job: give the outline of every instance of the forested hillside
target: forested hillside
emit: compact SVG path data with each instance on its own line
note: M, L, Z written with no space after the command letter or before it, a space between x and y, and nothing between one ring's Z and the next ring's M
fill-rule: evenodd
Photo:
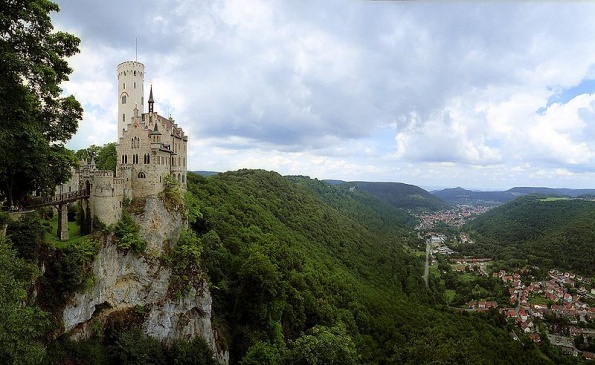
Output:
M432 211L447 208L448 205L438 197L417 186L402 183L390 182L367 182L357 181L355 182L349 182L339 185L344 189L353 190L354 188L373 195L379 199L392 205L398 208L416 211Z
M492 256L498 259L523 258L534 264L547 268L554 267L587 275L593 275L595 268L595 202L581 199L548 198L544 196L529 195L493 209L467 224L465 230L470 231L476 238L477 244L462 246L463 252Z
M192 225L199 235L203 246L202 259L214 289L214 311L219 315L217 320L230 346L232 363L253 364L412 364L437 363L482 364L544 363L532 346L513 341L499 324L498 316L477 317L442 311L422 283L423 259L405 253L403 247L416 238L409 227L409 218L369 196L358 192L353 194L319 181L301 177L284 178L273 172L244 170L205 177L190 174L188 187L195 207L201 214Z

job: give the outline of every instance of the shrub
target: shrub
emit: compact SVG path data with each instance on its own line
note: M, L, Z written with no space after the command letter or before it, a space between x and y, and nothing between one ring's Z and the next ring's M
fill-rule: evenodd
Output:
M123 211L121 219L115 226L114 230L117 240L117 247L122 250L131 250L135 253L143 253L146 247L146 242L139 236L140 229L139 225L134 220L131 214L126 211Z
M170 352L171 363L178 365L191 365L195 364L210 365L217 365L217 363L214 359L213 352L203 338L196 338L189 342L181 340L178 340L173 343Z

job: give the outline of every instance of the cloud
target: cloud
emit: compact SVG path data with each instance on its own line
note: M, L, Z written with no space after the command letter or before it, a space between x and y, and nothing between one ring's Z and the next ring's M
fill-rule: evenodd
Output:
M111 130L115 128L115 70L118 63L136 57L135 42L138 38L138 59L146 65L146 84L153 83L158 113L171 116L191 135L189 154L198 158L190 163L192 168L218 170L253 166L306 175L389 181L424 179L426 185L458 179L499 184L521 181L536 182L540 171L572 171L577 179L595 170L593 98L584 81L594 79L595 48L591 48L595 5L587 2L431 2L257 1L140 1L88 3L72 0L57 0L63 10L53 18L57 28L77 33L82 39L82 52L70 61L75 71L65 89L84 103L85 119L71 145L112 142Z

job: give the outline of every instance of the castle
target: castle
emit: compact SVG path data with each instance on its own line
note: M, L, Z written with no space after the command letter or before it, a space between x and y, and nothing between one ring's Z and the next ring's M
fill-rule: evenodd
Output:
M182 191L186 190L187 158L187 147L188 137L172 118L165 118L154 111L153 91L151 86L147 103L149 112L144 113L144 65L136 61L126 61L117 66L118 93L118 136L116 148L117 156L117 165L115 171L97 170L94 161L81 161L79 167L74 171L70 181L56 187L56 195L66 193L83 191L88 198L81 201L84 211L107 225L116 223L121 217L124 198L140 198L160 193L164 189L166 177L170 176L178 182ZM69 232L65 231L66 238L59 232L60 238L67 239Z

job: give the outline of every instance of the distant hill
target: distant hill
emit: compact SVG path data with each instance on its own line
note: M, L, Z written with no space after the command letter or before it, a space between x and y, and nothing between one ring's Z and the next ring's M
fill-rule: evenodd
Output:
M429 210L433 211L446 208L449 205L443 201L438 197L417 186L402 183L392 182L368 182L356 181L354 182L347 182L338 186L347 189L357 189L369 193L386 202L398 208L418 211Z
M595 267L595 201L569 198L558 199L539 195L527 195L493 209L465 225L464 229L473 235L478 243L461 248L465 253L491 256L499 259L526 258L530 263L548 268L555 267L565 270L571 270L581 274L592 275Z
M331 185L337 185L345 183L346 181L341 180L329 179L322 180Z
M595 195L595 189L579 189L557 188L535 187L515 187L507 191L513 194L523 195L534 194L553 195L552 196L558 195L563 196L576 197L588 195Z
M451 205L472 205L495 206L500 205L513 200L522 194L517 194L507 191L494 191L488 192L467 190L457 186L457 188L447 189L432 192L432 194Z
M496 206L509 202L521 196L533 194L540 194L550 196L560 196L575 197L595 195L595 189L576 189L556 188L534 187L515 187L505 191L477 191L467 190L460 187L447 189L431 192L433 194L449 204L454 205L462 204L467 205L473 205Z
M209 171L192 171L192 172L201 176L207 177L215 175L220 173L221 172Z

